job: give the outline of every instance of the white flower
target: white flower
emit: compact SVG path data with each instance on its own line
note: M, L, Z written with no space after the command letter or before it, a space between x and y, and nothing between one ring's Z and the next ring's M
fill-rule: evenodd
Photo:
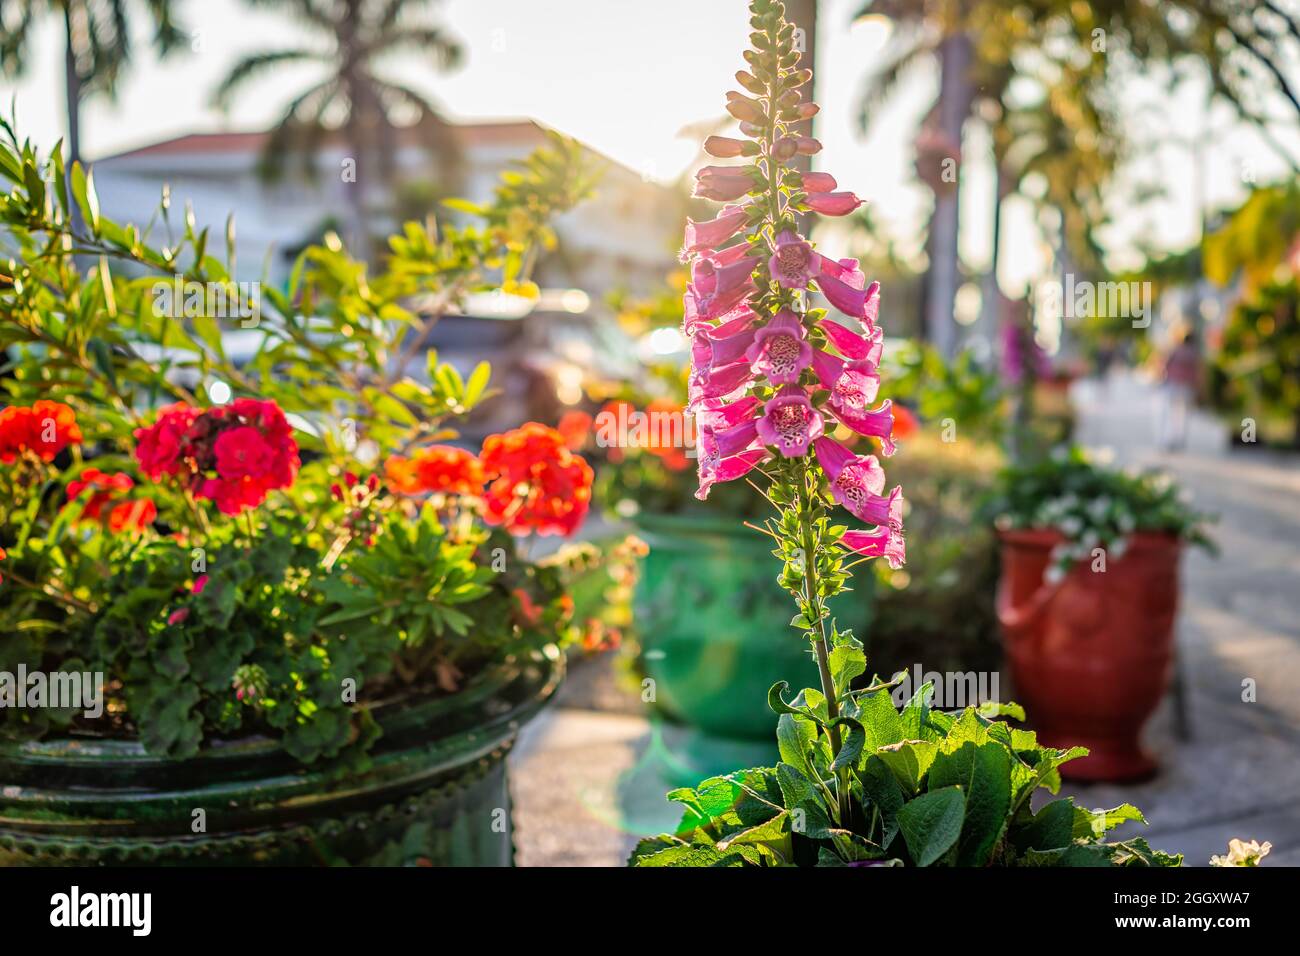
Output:
M1256 841L1247 842L1234 838L1229 841L1228 852L1227 856L1216 855L1211 857L1209 865L1218 867L1235 866L1258 866L1260 861L1271 852L1271 842L1261 844Z

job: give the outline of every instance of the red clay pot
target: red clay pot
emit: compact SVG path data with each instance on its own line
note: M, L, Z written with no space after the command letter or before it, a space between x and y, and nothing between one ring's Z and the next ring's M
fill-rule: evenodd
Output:
M1064 539L1055 529L1002 532L1002 569L997 608L1018 699L1026 708L1028 720L1044 744L1055 747L1086 746L1090 755L1063 765L1061 775L1082 780L1129 781L1151 776L1157 766L1140 746L1140 732L1167 689L1172 670L1181 542L1175 536L1141 533L1130 537L1130 546L1120 559L1108 558L1105 572L1093 571L1091 560L1080 564L1056 585L1043 580L1052 548Z

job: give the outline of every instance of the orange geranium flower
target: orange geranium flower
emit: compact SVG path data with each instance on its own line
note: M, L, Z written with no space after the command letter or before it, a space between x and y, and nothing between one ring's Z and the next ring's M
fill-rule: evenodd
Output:
M451 495L476 496L483 493L484 473L482 465L474 455L463 449L446 445L434 445L419 449L410 459L403 456L392 456L385 462L385 473L392 489L404 494L415 494L429 492Z
M916 434L919 430L919 421L913 412L905 406L895 403L892 407L894 419L892 438L898 441L905 440Z
M580 410L568 410L562 416L556 428L564 438L566 446L571 450L576 451L581 450L586 443L593 424L592 416Z
M581 524L590 505L593 471L584 459L570 451L559 431L536 422L531 422L505 433L490 436L485 440L480 458L489 483L485 493L486 510L485 519L492 524L504 525L511 533L573 534Z
M0 462L13 463L25 450L50 463L68 444L81 444L83 437L72 408L63 403L39 399L31 407L9 406L0 411Z

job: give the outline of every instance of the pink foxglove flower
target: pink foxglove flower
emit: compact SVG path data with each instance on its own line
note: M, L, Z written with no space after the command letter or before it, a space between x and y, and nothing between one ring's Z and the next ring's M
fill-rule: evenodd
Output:
M757 422L757 434L765 445L775 446L783 457L791 458L806 455L810 443L823 434L823 421L821 415L812 405L803 389L790 384L781 389L776 396L768 401L764 407L764 415Z
M868 336L862 336L836 321L827 319L818 326L829 340L842 355L854 360L868 360L878 365L883 347L883 334L877 329L871 329Z
M851 284L824 271L817 281L821 292L836 309L845 314L858 319L870 327L877 317L879 305L879 282L874 282L865 289L855 287Z
M753 332L752 343L745 354L755 374L765 376L771 384L792 385L797 383L802 373L812 363L813 349L806 339L806 332L798 316L792 311L783 309L765 326Z
M706 431L701 431L697 463L698 487L694 496L700 500L706 500L713 484L735 480L747 474L766 457L766 451L762 448L723 458L719 455L716 443L712 435Z
M821 142L814 138L805 136L797 137L797 152L802 155L813 155L820 152L822 148Z
M831 259L827 257L818 256L820 267L820 275L829 276L855 289L862 290L866 284L865 278L856 259L849 258L838 260Z
M900 569L905 563L905 544L902 534L889 527L880 527L874 531L852 530L845 532L840 542L852 551L865 557L884 557L893 569Z
M773 279L785 289L806 289L809 282L818 275L821 257L814 252L811 244L792 232L784 231L777 236L775 243L775 250L769 261L769 270Z
M892 439L894 420L891 400L886 399L878 409L864 411L859 415L853 415L837 410L836 415L841 423L859 434L878 438L881 442L881 448L884 455L892 456L896 449Z
M729 403L718 400L708 400L694 416L699 427L719 431L753 419L760 400L753 396L748 397Z
M715 219L702 222L696 222L688 219L685 231L683 255L696 254L714 249L729 239L744 226L747 219L747 211L744 205L727 205Z
M823 436L814 443L818 459L829 480L832 497L858 519L877 525L885 525L901 533L903 500L901 487L895 487L888 496L882 496L885 476L875 456L856 456L848 449L831 439Z
M740 257L720 267L714 259L702 259L696 262L686 296L694 299L693 307L700 319L712 319L724 315L747 301L755 287L752 275L756 260L748 257ZM686 313L690 314L692 306L688 304Z
M805 200L810 209L822 215L837 216L847 215L861 206L864 202L851 192L817 192L808 194Z
M816 350L812 359L812 365L821 385L830 391L829 402L835 411L854 417L862 416L876 399L880 385L876 363L866 359L845 361L821 350Z
M868 495L879 495L884 489L885 475L875 456L857 456L848 448L831 438L823 436L813 442L818 461L829 478L832 492L838 502L844 503L844 497L864 497Z

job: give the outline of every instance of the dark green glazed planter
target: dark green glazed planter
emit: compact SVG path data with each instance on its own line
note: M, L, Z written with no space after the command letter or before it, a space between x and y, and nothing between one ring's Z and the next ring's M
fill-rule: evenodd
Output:
M777 718L767 706L767 692L774 682L785 680L794 688L818 685L819 675L806 643L788 624L795 610L789 595L775 582L780 568L764 535L730 520L643 515L637 519L640 531L649 546L637 592L636 619L646 674L655 681L656 706L666 716L710 734L741 740L772 742ZM838 598L833 608L841 625L862 635L870 614L870 575L858 575L853 585L859 589Z
M301 765L269 739L257 738L215 744L192 759L173 761L149 757L136 741L82 737L0 745L0 865L360 865L509 866L514 858L505 759L520 729L553 695L563 677L564 658L557 650L534 661L485 674L455 695L387 703L372 710L384 733L371 750L371 766L358 773L336 766ZM207 832L193 833L196 808L205 810Z

